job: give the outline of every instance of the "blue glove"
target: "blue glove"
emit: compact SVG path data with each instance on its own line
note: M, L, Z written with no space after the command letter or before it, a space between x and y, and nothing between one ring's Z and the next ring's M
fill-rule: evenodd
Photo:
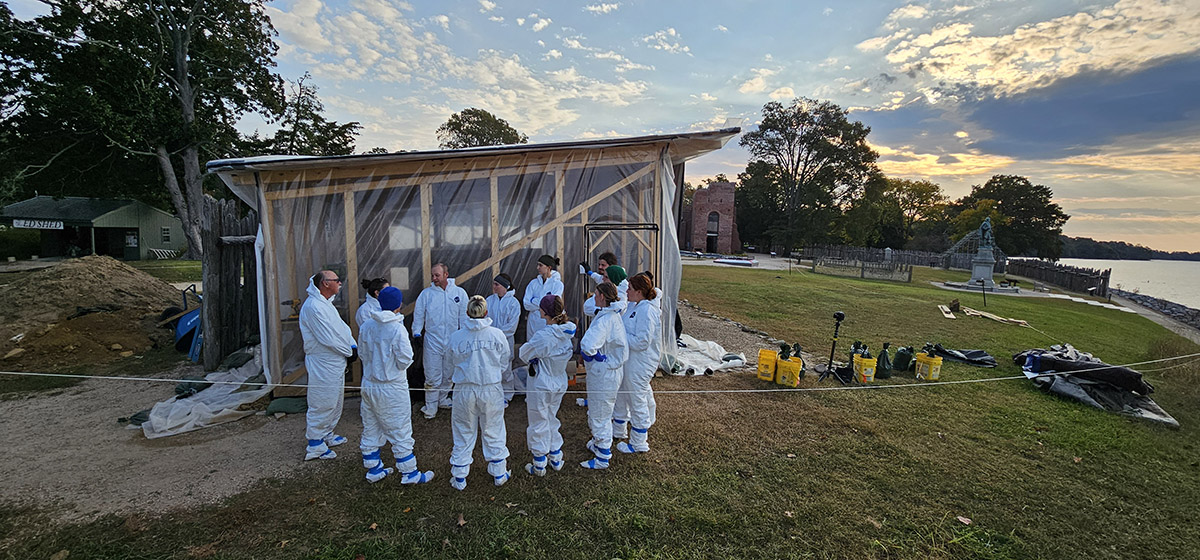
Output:
M605 362L607 358L606 355L600 353L596 353L593 357L593 361L600 362Z
M422 337L422 333L418 332L413 334L413 338L415 339L419 339Z
M594 355L590 355L586 353L582 353L582 357L584 362L589 362L593 361L594 357Z
M532 367L536 367L539 362L540 361L536 358L532 358L528 363L529 367L534 368Z

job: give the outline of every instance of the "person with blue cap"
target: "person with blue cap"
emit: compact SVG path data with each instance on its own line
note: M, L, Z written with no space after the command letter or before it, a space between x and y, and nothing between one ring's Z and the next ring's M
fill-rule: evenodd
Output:
M385 443L390 443L402 484L422 484L435 478L433 471L420 472L417 468L411 422L411 405L406 371L413 361L413 352L400 310L403 304L402 291L390 286L379 291L376 298L382 310L370 312L370 317L361 328L360 337L363 372L361 390L361 413L363 428L360 445L367 481L375 483L394 471L383 466L381 450Z
M305 460L336 458L336 453L330 448L345 443L348 439L334 433L343 410L345 374L351 362L357 359L358 349L350 328L332 302L341 289L342 281L334 271L322 270L311 277L307 290L307 297L301 307L298 321L303 343L305 369L308 375L306 426L307 446Z

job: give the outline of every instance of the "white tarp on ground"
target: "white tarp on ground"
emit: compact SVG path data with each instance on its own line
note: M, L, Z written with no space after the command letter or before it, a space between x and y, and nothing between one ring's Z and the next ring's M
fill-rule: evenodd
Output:
M683 333L679 338L687 347L677 347L674 358L668 354L664 354L664 363L660 365L664 371L674 375L701 375L732 368L740 367L746 364L745 354L727 352L720 344L710 341L701 341Z
M270 393L270 385L240 385L263 372L261 345L251 348L254 358L243 365L229 370L209 373L204 380L215 384L187 398L174 397L153 406L148 419L141 427L146 437L152 439L183 433L239 419L256 412L237 410L240 405L251 403Z

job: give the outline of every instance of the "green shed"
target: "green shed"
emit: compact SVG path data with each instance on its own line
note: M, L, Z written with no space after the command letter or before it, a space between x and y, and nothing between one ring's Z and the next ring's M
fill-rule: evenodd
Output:
M0 222L15 228L40 229L42 256L77 256L89 254L105 255L124 260L139 260L166 256L182 250L186 244L180 220L171 214L136 200L75 197L56 198L42 195L5 206L0 212Z

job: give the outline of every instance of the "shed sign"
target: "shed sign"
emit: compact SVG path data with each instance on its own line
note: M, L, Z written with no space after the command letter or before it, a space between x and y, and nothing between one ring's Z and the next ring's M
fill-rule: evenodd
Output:
M43 220L21 219L13 219L13 226L16 228L39 229L60 230L64 229L63 221Z

